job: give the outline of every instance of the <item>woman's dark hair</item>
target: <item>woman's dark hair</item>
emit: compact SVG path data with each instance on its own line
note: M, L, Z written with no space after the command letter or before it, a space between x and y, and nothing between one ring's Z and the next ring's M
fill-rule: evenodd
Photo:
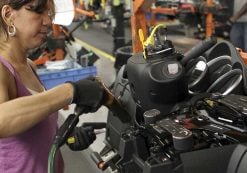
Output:
M12 7L13 9L18 10L23 6L28 4L29 3L34 2L25 9L38 13L41 13L45 11L47 7L47 4L48 0L0 0L0 13L4 5L8 5ZM3 32L6 36L7 34L7 26L2 17L2 15L0 15L0 37ZM53 3L53 0L51 0L51 3ZM53 10L54 13L54 9L50 9Z

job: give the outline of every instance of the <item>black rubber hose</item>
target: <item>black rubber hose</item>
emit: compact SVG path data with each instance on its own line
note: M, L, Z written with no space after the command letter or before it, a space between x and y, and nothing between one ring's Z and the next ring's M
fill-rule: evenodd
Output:
M187 62L192 59L196 58L200 56L217 43L217 38L212 36L213 37L208 37L208 38L202 41L197 44L195 44L197 45L191 48L193 49L191 49L185 53L183 59L181 61L182 64L185 65L186 65Z

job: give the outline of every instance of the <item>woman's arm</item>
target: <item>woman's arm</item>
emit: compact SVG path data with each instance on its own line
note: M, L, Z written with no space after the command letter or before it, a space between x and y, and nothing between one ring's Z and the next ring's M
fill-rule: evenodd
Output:
M68 105L73 97L73 86L69 84L64 84L48 91L43 92L38 94L17 98L16 84L15 80L13 76L7 68L0 63L0 138L6 137L18 134L30 128L48 116L52 113L62 108L66 105Z
M102 100L104 95L104 89L98 80L94 78L89 78L73 82L62 84L47 91L36 94L29 96L17 97L16 85L15 80L13 76L4 66L0 64L0 138L12 136L21 133L35 125L51 114L59 110L67 105L71 104L71 102L75 103L79 107L87 108L83 112L89 112L96 111L101 105Z
M35 125L41 121L53 112L57 111L70 103L73 96L73 86L70 84L62 84L62 85L55 87L52 89L35 95L22 97L8 101L0 103L0 138L6 137L18 134L30 128Z

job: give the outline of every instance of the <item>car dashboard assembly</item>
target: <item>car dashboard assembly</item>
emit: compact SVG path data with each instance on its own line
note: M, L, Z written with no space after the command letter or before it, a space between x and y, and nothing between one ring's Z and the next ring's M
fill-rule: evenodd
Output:
M146 46L146 60L143 53L134 55L128 60L127 64L120 69L112 91L132 119L128 122L123 122L109 110L106 130L105 145L101 152L92 152L92 158L100 169L116 173L211 173L229 173L233 172L242 173L247 171L247 157L246 153L247 147L247 124L246 67L238 52L232 44L226 41L216 42L215 38L210 38L197 45L184 55L176 51L169 40L159 40L157 44Z

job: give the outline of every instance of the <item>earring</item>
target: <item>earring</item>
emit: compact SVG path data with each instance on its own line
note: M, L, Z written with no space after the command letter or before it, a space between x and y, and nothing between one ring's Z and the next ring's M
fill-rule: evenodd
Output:
M16 34L16 26L15 28L14 24L10 24L9 26L8 24L7 31L9 36L14 37Z

